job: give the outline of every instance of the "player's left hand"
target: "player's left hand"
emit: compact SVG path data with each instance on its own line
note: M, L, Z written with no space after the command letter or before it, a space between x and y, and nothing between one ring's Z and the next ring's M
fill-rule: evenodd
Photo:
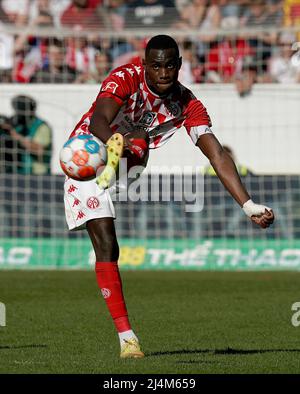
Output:
M274 214L272 210L268 211L267 208L264 213L258 216L256 215L252 215L251 218L252 222L253 222L258 225L262 228L267 228L273 223L275 218Z
M262 228L266 228L268 227L273 223L275 218L272 209L263 205L256 204L251 200L249 200L243 205L243 209L245 213L252 221L253 222L258 225Z

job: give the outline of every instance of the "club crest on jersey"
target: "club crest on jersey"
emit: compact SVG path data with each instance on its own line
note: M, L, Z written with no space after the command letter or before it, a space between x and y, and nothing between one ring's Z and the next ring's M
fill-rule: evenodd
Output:
M152 125L155 119L157 114L153 112L146 112L142 117L139 122L140 123L149 127L150 126Z
M111 91L112 93L116 93L115 92L119 85L117 83L113 82L108 82L102 89L102 91Z
M166 108L169 113L174 116L177 117L181 115L181 110L179 104L175 102L170 102L172 103L166 104Z

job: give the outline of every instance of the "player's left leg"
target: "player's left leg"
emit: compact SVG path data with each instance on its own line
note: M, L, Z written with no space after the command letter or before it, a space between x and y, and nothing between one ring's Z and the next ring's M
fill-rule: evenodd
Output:
M118 268L119 248L117 240L113 218L109 217L108 218L94 219L89 221L86 226L96 254L96 264L95 268L98 285L106 302L107 306L112 317L119 336L121 348L121 352L120 356L123 358L134 358L145 357L140 349L139 342L130 325L122 288L122 283Z

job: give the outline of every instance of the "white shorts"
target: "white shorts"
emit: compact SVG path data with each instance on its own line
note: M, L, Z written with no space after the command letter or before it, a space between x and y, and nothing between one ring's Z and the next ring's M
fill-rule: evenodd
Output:
M77 181L70 178L66 178L64 186L64 199L66 219L69 229L70 230L80 230L86 228L86 222L92 219L111 217L115 219L115 211L111 196L109 191L100 189L95 179L88 181Z

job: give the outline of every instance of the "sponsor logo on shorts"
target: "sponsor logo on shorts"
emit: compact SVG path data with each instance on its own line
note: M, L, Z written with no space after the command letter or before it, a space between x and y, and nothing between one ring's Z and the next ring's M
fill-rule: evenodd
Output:
M87 205L90 209L94 209L98 208L100 204L99 200L95 197L90 197L87 201Z
M111 296L111 292L110 289L106 288L102 288L101 291L102 294L104 298L105 299L109 298Z

